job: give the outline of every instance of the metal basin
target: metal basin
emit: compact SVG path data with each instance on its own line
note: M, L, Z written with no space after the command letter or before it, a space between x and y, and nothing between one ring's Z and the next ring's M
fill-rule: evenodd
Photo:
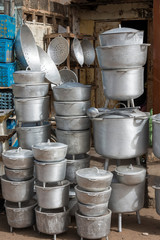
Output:
M68 147L67 145L60 142L50 142L50 140L47 141L49 142L43 142L32 146L32 151L35 159L39 161L51 161L49 162L55 161L59 161L64 160L67 153L67 149Z
M144 197L145 185L145 181L141 183L134 185L127 185L120 183L114 182L111 184L112 190L111 196L109 202L109 207L112 211L112 212L116 213L135 212L143 208L144 204Z
M45 81L45 73L41 71L37 71L25 70L27 71L23 70L19 70L21 71L15 71L13 74L13 76L15 84L31 84L44 83Z
M33 163L34 159L32 151L25 149L23 149L20 147L17 149L8 150L2 153L2 157L4 165L8 168L11 169L19 170L22 169L28 169L33 167Z
M93 205L83 204L79 202L78 203L78 208L80 213L85 216L92 217L96 217L104 215L107 212L108 208L108 202L100 204Z
M93 205L94 204L100 204L108 202L111 194L111 190L112 190L110 186L108 187L104 190L100 192L101 191L94 192L86 191L85 189L85 191L78 186L75 186L76 195L77 199L80 203Z
M55 116L56 123L56 127L61 130L70 131L70 130L72 131L76 131L85 130L89 129L91 124L90 123L90 119L86 116L65 116L67 117L63 116Z
M7 179L5 175L1 177L2 193L4 199L13 202L23 202L29 200L33 197L34 178L31 179L26 181L20 181L15 182Z
M123 100L128 100L137 98L143 94L144 90L144 68L135 68L133 69L126 69L106 70L102 70L102 77L104 94L108 99Z
M47 122L46 121L43 125L39 126L33 123L29 124L30 123L22 124L22 127L16 127L16 128L18 139L19 146L26 149L32 149L32 146L36 144L38 144L42 142L47 142L48 139L50 139L51 124Z
M14 97L19 98L34 98L43 97L47 95L49 90L49 83L36 83L32 84L31 83L27 84L13 84L12 86Z
M103 46L98 46L96 49L96 51L100 68L103 69L107 69L132 68L141 67L145 65L147 58L147 54L148 46L150 46L150 44L134 44L136 45L132 45L112 46L107 46L109 47Z
M36 207L35 211L36 215L36 223L38 231L47 234L51 234L51 235L55 234L59 234L64 232L68 230L68 225L69 227L70 221L69 210L65 211L60 210L62 209L57 209L53 210L49 209L50 210L45 209L39 210L39 207Z
M37 180L44 183L50 182L54 182L61 181L65 179L66 171L67 160L61 160L63 161L55 162L48 162L50 163L35 161L36 172Z
M77 228L77 232L79 236L84 238L91 239L99 239L105 237L107 237L110 232L111 220L111 214L112 214L111 210L107 209L109 210L104 215L97 217L92 217L84 216L82 215L78 212L75 213Z
M78 186L84 190L94 192L107 190L105 189L110 186L112 179L113 175L111 172L101 169L99 169L95 167L93 168L87 168L81 169L77 171L76 172L76 178Z
M35 224L35 214L34 210L37 204L36 200L32 199L32 200L22 203L21 204L21 208L18 208L18 204L16 203L8 202L8 200L5 204L5 208L7 217L7 221L10 227L17 228L24 228L29 227Z
M75 183L76 183L76 171L83 168L89 168L90 162L90 156L86 154L82 155L78 155L78 156L79 157L75 156L75 160L72 159L72 160L67 159L66 177L66 179L70 181L72 184Z
M54 98L56 101L67 102L85 101L86 101L90 100L91 94L91 85L85 85L80 83L74 82L67 82L59 86L53 88L53 92Z
M14 169L10 169L6 167L5 168L5 174L8 179L14 181L23 181L31 179L33 176L33 166L32 168L16 170Z
M56 128L56 133L57 141L65 144L69 146L68 147L67 154L72 154L70 155L86 153L90 150L90 130L78 131L65 131L57 129Z
M48 96L44 97L34 98L14 98L15 109L16 115L16 119L21 122L33 122L47 120L49 116L49 101L50 97Z
M48 183L47 182L46 187L43 187L42 183L39 183L39 182L35 185L36 189L38 205L42 208L49 209L54 209L66 206L68 206L69 198L69 189L70 185L69 181L65 180L58 183Z

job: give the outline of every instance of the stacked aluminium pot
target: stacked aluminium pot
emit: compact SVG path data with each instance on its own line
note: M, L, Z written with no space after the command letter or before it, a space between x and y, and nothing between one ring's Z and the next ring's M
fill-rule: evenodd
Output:
M17 133L18 137L19 146L26 149L31 149L34 144L47 141L50 137L50 123L46 122L49 116L49 96L47 96L49 88L49 83L45 83L45 74L42 72L28 70L24 71L18 71L13 74L15 84L12 85L13 90L15 107L16 117L18 124L16 128Z
M139 110L139 108L134 106L134 99L140 96L144 90L144 85L143 66L145 65L147 58L147 49L150 44L143 44L143 32L134 29L126 28L116 28L103 33L99 36L101 45L96 48L97 55L100 67L102 71L102 75L104 94L108 102L109 99L114 99L120 101L128 101L128 107L119 102L120 108L109 109L105 108L98 109L90 108L87 115L91 117L93 123L94 139L95 151L106 158L105 166L107 170L109 159L117 159L117 165L119 165L123 159L127 159L136 158L138 166L140 163L140 157L147 152L149 136L149 114ZM121 214L124 212L131 212L136 211L139 219L139 210L143 207L144 199L145 176L142 174L147 171L142 167L142 172L135 166L129 169L127 165L123 167L127 170L121 172L122 176L128 174L128 179L131 179L131 184L124 182L120 182L119 179L112 183L112 190L110 204L109 206L112 211L119 214L119 231L121 231ZM143 176L143 181L139 183L132 182L132 175L136 175L137 173ZM132 206L132 202L131 199L136 199L135 206ZM121 204L122 199L122 205L126 207L119 207ZM121 199L121 195L125 196ZM120 176L120 173L115 174Z
M78 184L75 188L77 198L78 202L78 210L75 215L76 216L77 232L81 236L81 240L84 238L91 239L98 239L104 237L108 240L108 235L110 231L111 217L111 212L108 208L109 199L111 194L111 189L110 185L112 180L113 174L110 172L102 169L94 168L89 168L81 169L76 172L77 184Z
M72 185L71 189L74 190L74 186L76 183L76 174L75 174L77 170L82 168L89 167L90 158L87 153L90 149L90 119L86 115L86 111L90 106L90 102L91 86L73 82L68 82L53 88L54 100L55 98L54 104L56 115L55 117L56 121L56 131L57 141L68 145L67 156L67 165L66 178L70 181ZM71 194L72 201L75 202L75 195Z
M56 240L56 235L67 231L70 221L69 214L69 210L67 209L69 200L69 192L70 184L68 180L64 180L66 173L66 161L65 157L67 152L67 145L60 143L55 143L48 141L47 143L43 143L37 144L32 147L33 154L35 159L36 174L37 180L35 187L36 187L37 199L38 205L35 210L36 214L36 222L38 231L47 234L54 235L54 239Z
M5 202L5 206L8 224L9 224L11 233L13 228L24 228L32 226L35 224L35 220L34 209L37 204L35 199L33 199L34 191L33 163L34 158L33 157L32 151L20 148L12 150L9 150L3 153L2 154L3 161L5 166L5 175L1 177L2 193L3 197L6 201Z

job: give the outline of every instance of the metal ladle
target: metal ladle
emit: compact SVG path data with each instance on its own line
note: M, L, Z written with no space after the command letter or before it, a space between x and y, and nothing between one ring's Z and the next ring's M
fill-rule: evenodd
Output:
M86 110L88 111L86 112L88 117L90 118L94 118L98 117L107 113L109 114L113 114L117 115L122 116L132 117L132 114L128 112L127 112L124 110L120 110L114 109L112 110L108 109L104 109L104 107L102 111L100 111L96 108L92 107ZM130 109L131 110L134 108Z

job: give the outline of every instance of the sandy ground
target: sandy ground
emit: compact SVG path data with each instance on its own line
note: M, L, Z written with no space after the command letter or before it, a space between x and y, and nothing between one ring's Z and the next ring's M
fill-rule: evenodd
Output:
M117 214L113 214L112 217L111 231L109 235L109 240L134 240L132 239L141 240L160 240L160 217L153 208L145 208L140 211L141 219L141 224L138 224L137 222L135 213L129 214L123 214L123 226L122 231L120 234L117 230ZM3 213L0 216L0 240L35 240L40 239L45 240L52 239L52 236L47 235L43 234L39 234L38 232L33 230L33 228L19 229L13 229L13 233L9 233L9 226L8 226L6 217ZM57 236L57 240L77 240L81 238L77 235L75 221L74 217L73 219L72 217L72 222L69 228L68 232L61 234ZM105 238L102 239L105 240Z

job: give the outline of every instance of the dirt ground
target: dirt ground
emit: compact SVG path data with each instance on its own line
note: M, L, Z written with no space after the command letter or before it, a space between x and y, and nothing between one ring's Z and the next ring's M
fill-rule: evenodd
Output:
M109 235L109 240L134 240L132 239L141 240L159 240L160 238L160 217L153 208L144 208L140 211L141 219L141 224L138 224L137 222L135 213L129 214L124 214L123 217L122 232L120 233L118 232L117 227L117 214L113 214L112 216L111 231ZM9 233L9 226L8 226L6 217L3 213L0 216L0 240L35 240L39 239L44 240L52 239L52 236L47 235L43 234L39 234L38 232L33 230L33 228L19 229L13 229L13 233ZM68 232L61 234L57 236L57 240L77 240L81 238L77 235L76 228L75 220L76 219L72 218L72 222L69 228ZM105 240L104 237L103 240Z

